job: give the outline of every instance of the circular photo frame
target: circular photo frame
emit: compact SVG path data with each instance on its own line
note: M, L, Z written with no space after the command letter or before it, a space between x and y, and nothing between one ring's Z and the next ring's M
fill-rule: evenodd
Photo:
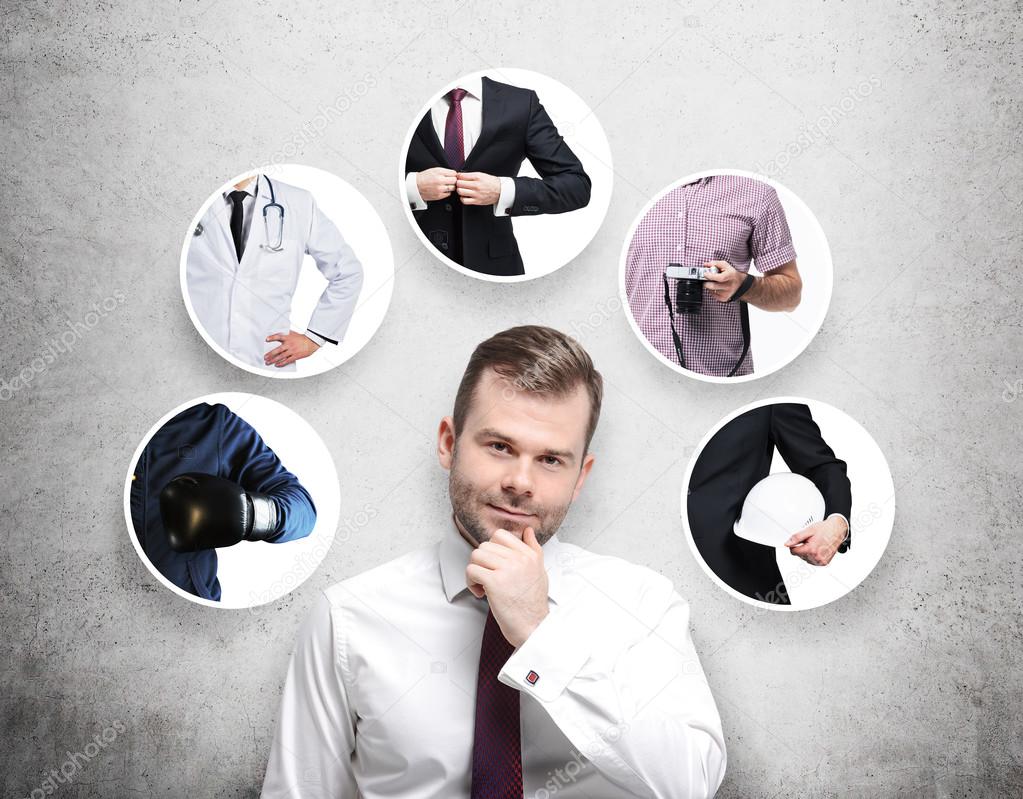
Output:
M870 574L886 550L895 520L895 489L885 456L873 438L860 424L839 409L819 401L793 397L779 397L755 402L730 413L705 435L686 469L681 499L682 522L691 552L711 580L732 596L755 607L784 611L808 609L831 603L857 587Z
M781 369L803 352L822 326L831 299L833 280L832 259L826 236L809 207L789 189L768 178L740 170L715 169L691 174L667 186L644 207L629 229L619 260L619 292L630 326L645 348L658 360L680 374L707 382L724 383L752 381Z
M225 360L253 374L288 379L322 374L346 362L367 344L381 324L389 306L394 280L393 255L385 226L371 204L349 183L324 170L297 164L278 164L240 173L218 188L202 205L185 234L180 257L180 286L188 315L205 342Z
M554 272L582 253L604 221L610 201L614 177L609 144L601 125L585 101L561 83L541 73L516 68L495 68L464 75L441 89L417 113L405 137L398 168L398 191L405 201L406 218L422 244L438 260L461 274L488 281L508 283L528 281Z
M332 545L340 513L340 489L332 456L313 428L296 413L278 402L256 395L232 392L207 395L177 406L152 427L134 452L125 482L124 509L129 537L140 559L158 581L176 595L205 606L221 608L249 608L269 603L288 593L312 575Z

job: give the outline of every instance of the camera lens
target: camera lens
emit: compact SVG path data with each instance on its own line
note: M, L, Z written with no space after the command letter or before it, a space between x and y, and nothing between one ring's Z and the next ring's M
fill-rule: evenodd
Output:
M678 314L692 314L699 313L703 297L703 280L682 278L675 281L676 285L675 307Z

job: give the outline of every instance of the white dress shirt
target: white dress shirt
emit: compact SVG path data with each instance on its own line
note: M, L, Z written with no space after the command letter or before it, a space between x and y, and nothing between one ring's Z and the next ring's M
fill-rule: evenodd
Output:
M256 193L258 189L258 175L240 189L230 188L222 193L226 209L226 218L230 221L234 205L230 195L236 190L244 192L246 196L242 199L243 217L242 231L243 251L244 253L244 244L248 238L254 212L254 207L256 203Z
M480 135L482 128L482 75L460 81L459 87L465 89L467 93L461 101L463 130L463 154L468 157ZM432 121L439 141L444 147L446 121L451 102L446 93L437 100L431 109ZM508 210L514 202L515 194L514 178L502 176L500 198L493 207L495 216L506 216ZM413 211L425 210L428 206L418 190L417 179L418 172L409 172L406 176L406 188L408 199Z
M300 631L290 664L263 788L262 797L454 799L469 797L479 656L488 603L467 591L465 570L472 548L452 527L445 539L333 586L322 593ZM664 576L617 558L594 554L553 537L542 547L549 580L550 613L509 658L498 679L520 692L521 750L524 796L598 799L703 797L715 794L725 772L726 753L718 712L690 637L688 606ZM526 678L531 670L539 676L532 685Z

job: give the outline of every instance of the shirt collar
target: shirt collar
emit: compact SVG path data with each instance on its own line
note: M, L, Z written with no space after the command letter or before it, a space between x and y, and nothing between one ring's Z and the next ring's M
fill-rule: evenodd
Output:
M468 591L465 573L473 547L470 543L463 538L453 521L448 533L441 541L439 547L440 568L443 586L447 600L451 602L464 591ZM560 605L559 597L563 598L564 583L561 565L565 551L565 544L554 534L543 546L544 560L548 575L548 597Z
M250 182L242 191L249 195L254 197L257 196L260 180L260 175L256 175L255 179ZM223 192L225 199L229 200L231 192L235 191L234 186L230 186Z
M715 176L711 175L707 175L688 182L682 185L694 185L698 184L704 186L708 184L712 181Z
M482 75L477 75L460 79L452 88L462 88L471 96L478 100L482 101Z

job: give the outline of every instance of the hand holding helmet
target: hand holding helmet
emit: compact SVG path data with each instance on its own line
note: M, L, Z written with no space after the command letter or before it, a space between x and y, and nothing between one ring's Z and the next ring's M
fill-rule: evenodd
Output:
M792 554L815 566L827 566L831 561L848 534L849 529L845 519L840 514L833 514L823 521L817 522L792 535L785 543Z
M788 547L791 553L816 566L828 565L849 531L846 521L841 515L834 514L825 519L825 500L817 488L809 479L797 474L781 472L772 474L761 480L752 488L744 501L741 514L734 524L733 531L741 538L770 547Z

